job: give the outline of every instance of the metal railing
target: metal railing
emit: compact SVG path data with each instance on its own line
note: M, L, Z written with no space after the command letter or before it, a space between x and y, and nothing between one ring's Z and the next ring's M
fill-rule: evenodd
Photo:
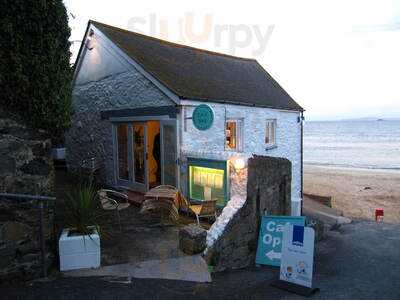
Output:
M41 255L42 271L43 277L47 277L46 254L45 244L44 227L44 202L56 201L55 197L42 196L38 195L17 194L7 193L0 193L0 201L6 199L18 200L27 201L31 201L35 200L38 201L39 207L39 238Z

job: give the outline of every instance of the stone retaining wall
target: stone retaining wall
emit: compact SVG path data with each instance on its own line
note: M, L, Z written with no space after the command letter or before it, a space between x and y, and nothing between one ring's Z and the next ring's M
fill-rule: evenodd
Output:
M44 133L34 131L29 128L0 112L0 192L26 194L53 195L54 171L50 153L51 143ZM41 275L40 249L38 231L39 227L37 203L33 201L29 202L18 202L14 200L0 199L0 284L7 281L32 279ZM47 248L47 254L48 264L54 256L50 248L54 245L53 232L53 210L50 206L45 209L45 237Z
M34 131L20 123L12 119L4 117L4 113L0 112L0 191L5 191L9 193L25 193L47 195L52 194L54 175L52 162L50 154L51 142L43 132Z
M214 265L216 271L222 271L226 269L234 269L246 267L254 264L256 254L260 222L262 214L277 215L290 215L291 193L291 162L283 158L279 158L256 156L249 159L248 165L247 197L242 206L237 207L237 210L226 223L222 233L209 245L205 252L205 257L209 264ZM216 222L217 224L220 218L224 218L224 210ZM210 227L209 235L212 233L213 227Z

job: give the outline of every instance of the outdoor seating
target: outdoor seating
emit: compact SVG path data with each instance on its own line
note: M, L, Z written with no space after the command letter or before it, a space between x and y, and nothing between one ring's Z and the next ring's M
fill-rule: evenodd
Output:
M216 208L217 200L207 200L209 201L204 201L200 204L189 205L189 210L196 215L197 223L200 227L200 218L208 218L212 217L217 218Z
M161 185L156 187L149 190L145 195L145 200L142 205L141 212L143 214L156 213L156 212L160 213L161 226L164 226L164 219L165 217L175 222L179 219L179 213L178 211L180 203L179 198L179 192L176 187L169 185Z
M127 208L131 205L128 201L128 196L125 194L116 191L104 189L98 190L98 194L100 201L102 209L107 210L115 210L117 215L119 226L120 231L122 231L122 229L120 215L119 211ZM119 202L116 200L123 200L126 202Z

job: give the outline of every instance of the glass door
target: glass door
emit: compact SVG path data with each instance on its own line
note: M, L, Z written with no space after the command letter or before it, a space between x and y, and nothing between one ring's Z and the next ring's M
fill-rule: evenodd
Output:
M144 191L148 190L148 183L147 160L147 125L144 123L132 123L132 147L133 151L132 155L133 173L133 187L139 190Z
M161 176L162 184L168 185L177 186L177 142L176 121L169 120L167 121L160 121L161 148Z
M117 181L119 185L128 185L131 178L130 175L130 168L129 164L130 156L130 150L129 133L130 129L128 124L121 124L123 123L115 125L116 147L116 155Z

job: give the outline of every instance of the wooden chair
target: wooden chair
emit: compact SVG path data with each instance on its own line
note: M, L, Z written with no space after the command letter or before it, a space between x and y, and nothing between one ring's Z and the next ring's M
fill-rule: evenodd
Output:
M127 208L131 205L128 201L128 196L125 194L116 191L104 189L102 189L98 191L98 195L100 200L101 206L104 210L115 210L116 212L119 224L120 231L122 231L122 229L120 215L119 211ZM119 202L115 199L122 199L126 201L124 202Z
M217 200L208 200L210 201L205 201L200 204L190 205L189 206L189 210L195 214L197 221L199 227L200 225L200 218L208 218L212 217L217 218L216 208Z

